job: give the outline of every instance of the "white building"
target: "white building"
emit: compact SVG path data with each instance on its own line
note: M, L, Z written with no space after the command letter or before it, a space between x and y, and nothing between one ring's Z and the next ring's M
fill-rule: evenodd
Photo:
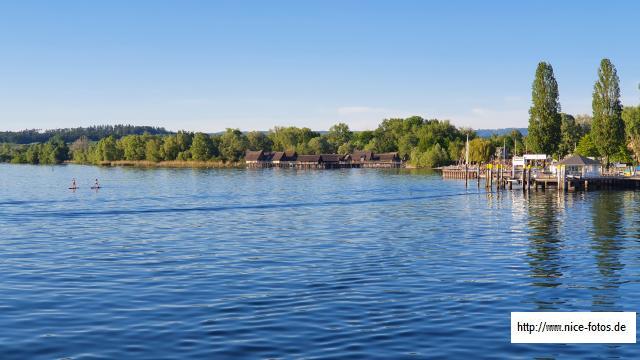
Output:
M565 176L594 177L601 176L602 164L598 161L590 158L577 155L572 155L555 164L556 172L558 168L563 168Z

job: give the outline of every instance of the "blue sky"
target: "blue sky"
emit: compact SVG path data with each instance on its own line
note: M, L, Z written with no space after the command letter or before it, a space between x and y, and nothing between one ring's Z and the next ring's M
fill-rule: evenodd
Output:
M485 1L238 1L25 1L0 2L0 129L50 128L122 123L163 126L173 130L218 131L228 127L265 130L277 125L307 126L317 130L328 129L333 123L344 122L358 130L375 128L382 118L414 115L451 120L455 125L482 128L527 126L532 78L538 61L549 61L554 67L563 110L572 114L591 113L591 95L600 58L609 57L618 68L624 104L635 105L640 101L640 55L638 18L640 1Z

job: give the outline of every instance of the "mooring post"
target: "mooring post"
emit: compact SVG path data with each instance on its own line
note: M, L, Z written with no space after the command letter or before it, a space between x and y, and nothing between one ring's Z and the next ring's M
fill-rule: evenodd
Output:
M465 168L464 166L465 172L464 176L465 180L465 187L469 186L468 185L468 166L465 162Z
M493 188L494 173L493 168L494 170L494 165L493 163L488 165L490 166L489 170L489 189L492 190Z
M488 164L486 164L484 169L485 181L485 188L488 188L489 186L489 176L490 172L489 168L491 166Z

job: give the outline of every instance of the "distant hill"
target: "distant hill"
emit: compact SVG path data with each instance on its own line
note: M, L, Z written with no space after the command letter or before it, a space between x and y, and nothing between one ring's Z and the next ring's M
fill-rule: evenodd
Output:
M19 131L6 131L0 132L0 143L7 143L26 144L38 142L45 142L55 135L60 135L65 142L72 142L84 135L91 140L96 141L102 138L112 135L118 138L123 136L135 134L140 135L146 133L154 135L172 134L163 127L123 125L102 125L97 126L70 128L46 130L42 131L38 129L30 129Z
M529 133L527 128L501 128L499 129L481 129L475 130L477 135L480 137L486 138L490 137L495 134L496 135L502 135L510 133L513 130L517 130L525 136Z

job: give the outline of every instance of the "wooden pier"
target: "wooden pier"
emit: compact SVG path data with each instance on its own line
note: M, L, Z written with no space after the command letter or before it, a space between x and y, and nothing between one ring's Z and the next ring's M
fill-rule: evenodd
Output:
M509 189L521 186L523 191L531 189L535 190L552 188L563 191L570 191L605 189L640 189L640 176L627 176L615 175L584 177L560 176L549 174L532 175L532 168L515 171L504 165L489 164L482 166L455 166L438 168L442 173L443 178L463 180L467 183L472 180L480 187L482 178L486 188Z

